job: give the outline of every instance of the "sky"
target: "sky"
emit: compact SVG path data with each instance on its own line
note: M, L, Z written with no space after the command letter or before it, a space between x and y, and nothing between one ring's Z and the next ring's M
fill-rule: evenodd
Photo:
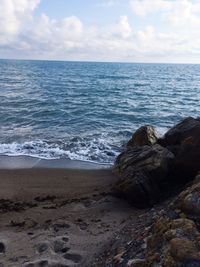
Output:
M0 0L0 58L23 59L96 61L131 62L196 63L200 63L200 0Z

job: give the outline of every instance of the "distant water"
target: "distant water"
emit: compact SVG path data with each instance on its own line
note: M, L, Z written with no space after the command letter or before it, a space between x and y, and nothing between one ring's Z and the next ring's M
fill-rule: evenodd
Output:
M154 124L161 135L167 128L186 116L198 116L200 109L200 65L141 64L107 63L65 62L0 60L0 155L29 155L44 158L65 158L107 163L112 163L135 129L144 124Z

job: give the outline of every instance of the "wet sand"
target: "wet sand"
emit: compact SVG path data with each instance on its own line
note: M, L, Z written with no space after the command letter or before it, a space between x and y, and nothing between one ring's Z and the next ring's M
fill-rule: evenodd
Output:
M0 172L0 242L0 266L12 267L25 266L52 266L56 267L63 266L92 266L92 262L109 244L116 232L122 228L131 214L136 211L129 206L127 202L116 198L110 194L113 184L119 179L112 173L111 169L96 169L90 170L86 169L42 168L33 167L35 168L21 168L1 169Z

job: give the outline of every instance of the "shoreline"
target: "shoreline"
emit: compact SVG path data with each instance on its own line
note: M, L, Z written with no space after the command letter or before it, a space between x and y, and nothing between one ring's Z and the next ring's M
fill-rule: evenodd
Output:
M87 170L91 170L110 169L112 166L112 164L104 163L99 163L88 161L77 160L63 159L45 159L37 157L22 155L17 156L0 155L0 169L33 169L31 168L38 169L70 169Z

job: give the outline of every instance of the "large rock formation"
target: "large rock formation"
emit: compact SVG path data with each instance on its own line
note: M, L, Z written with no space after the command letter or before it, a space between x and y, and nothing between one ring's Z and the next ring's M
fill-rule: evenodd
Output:
M115 166L115 170L123 177L117 184L116 189L119 193L130 201L136 206L142 208L153 204L160 200L162 196L162 192L165 186L165 182L168 176L168 172L171 164L174 157L172 153L168 149L164 148L159 145L152 146L135 147L131 149L128 149L117 158Z
M115 163L114 170L121 178L116 186L116 192L122 196L126 197L130 201L137 207L146 207L155 203L160 200L167 190L172 190L168 187L174 187L192 180L200 169L200 118L196 119L189 117L173 127L165 134L163 138L157 139L154 128L151 126L146 126L139 128L128 142L126 150L118 156Z
M183 141L192 136L195 137L196 137L200 136L200 118L195 118L189 117L187 118L186 118L179 123L173 127L166 133L165 133L164 137L159 140L159 143L164 146L171 146L180 145Z

